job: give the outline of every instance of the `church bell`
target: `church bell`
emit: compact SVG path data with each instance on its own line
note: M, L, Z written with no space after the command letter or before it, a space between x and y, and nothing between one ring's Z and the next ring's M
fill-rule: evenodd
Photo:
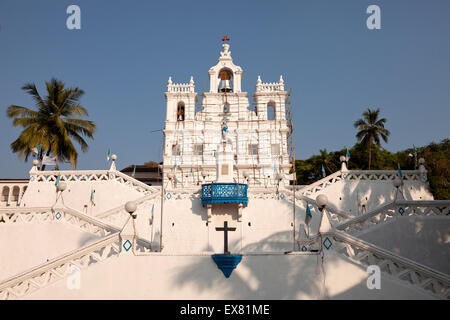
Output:
M231 76L230 76L229 72L225 71L221 71L220 74L221 82L221 86L220 91L223 92L231 92L232 90L230 84L230 80Z

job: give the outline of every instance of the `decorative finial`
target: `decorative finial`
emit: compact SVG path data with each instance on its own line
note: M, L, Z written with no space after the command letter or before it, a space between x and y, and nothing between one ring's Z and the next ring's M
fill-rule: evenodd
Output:
M66 191L67 185L65 182L62 181L58 183L57 187L57 191L63 192L65 189Z
M192 85L194 84L193 76L190 77L190 83L189 81L190 85Z
M131 215L133 219L136 219L137 215L136 216L135 212L137 208L137 203L134 201L128 201L125 205L125 210Z
M168 80L168 85L171 85L172 84L172 80L171 75Z
M113 171L117 170L116 169L116 165L115 162L117 158L117 155L115 154L114 153L111 157L112 162L111 163L110 169L108 170Z
M261 84L262 81L261 80L260 75L258 75L257 84Z
M284 81L282 75L280 75L280 80L279 81L280 83L284 83Z

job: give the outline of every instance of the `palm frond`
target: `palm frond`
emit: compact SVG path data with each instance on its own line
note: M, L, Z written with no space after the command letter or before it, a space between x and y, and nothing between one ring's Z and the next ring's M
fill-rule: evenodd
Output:
M15 118L13 121L13 125L14 127L19 126L26 127L34 123L36 123L38 122L38 118L34 117L25 117L21 118Z
M75 116L73 115L80 116L88 116L88 112L86 108L83 107L79 104L71 104L71 103L67 105L66 106L63 110L62 115L65 116Z
M7 117L12 118L19 117L30 117L37 116L38 114L38 112L29 108L24 107L15 105L12 105L7 108Z
M32 98L36 103L39 108L45 108L45 103L44 101L39 94L39 93L34 83L26 83L21 89L25 91L32 96Z
M24 126L23 130L17 139L11 143L11 150L27 160L33 148L40 144L42 145L42 149L50 152L60 160L70 160L73 166L76 166L78 154L71 140L72 139L79 144L83 152L88 151L88 146L82 135L93 140L93 134L96 130L96 126L94 122L78 118L76 117L88 116L87 109L80 105L79 100L84 93L84 91L78 88L66 88L64 83L52 77L51 81L45 82L47 92L47 96L42 99L33 83L26 84L21 88L31 95L36 102L38 107L37 111L24 107L13 105L7 109L7 116L13 119L13 126Z

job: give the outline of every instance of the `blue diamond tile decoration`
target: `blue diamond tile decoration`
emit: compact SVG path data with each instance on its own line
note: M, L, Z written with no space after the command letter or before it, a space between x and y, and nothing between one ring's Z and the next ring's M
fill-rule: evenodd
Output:
M123 244L124 249L127 251L129 251L129 250L132 246L131 242L128 240Z
M307 247L303 245L301 249L302 252L306 252L307 251Z
M215 254L211 256L213 257L212 258L217 265L219 269L221 269L226 278L229 278L232 272L237 266L241 261L242 257L242 255L220 254Z
M283 201L285 199L285 195L282 193L281 192L280 197Z
M332 242L327 236L323 242L323 244L327 250L332 246Z
M59 219L60 219L61 215L60 211L59 213L58 211L55 215L56 218Z
M342 178L345 179L346 179L347 175L348 174L342 174Z
M402 216L405 211L401 206L398 210L398 211Z
M171 193L168 193L166 196L168 200L170 200L172 196Z

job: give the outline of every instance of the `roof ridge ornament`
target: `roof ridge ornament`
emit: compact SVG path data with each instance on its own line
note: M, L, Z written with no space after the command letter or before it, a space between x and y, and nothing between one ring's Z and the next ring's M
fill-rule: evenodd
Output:
M231 39L225 34L223 38L222 37L222 42L223 40L225 45L227 40L228 41Z
M220 59L218 60L227 59L231 59L231 52L229 51L230 45L226 42L230 40L230 39L227 35L223 35L225 36L221 39L224 43L222 45L222 50L224 50L220 52Z

